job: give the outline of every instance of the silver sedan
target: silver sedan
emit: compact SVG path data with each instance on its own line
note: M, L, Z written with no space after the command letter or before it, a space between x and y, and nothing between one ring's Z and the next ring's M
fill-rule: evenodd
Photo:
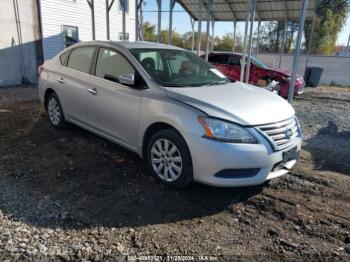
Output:
M68 122L75 124L96 134L136 152L148 165L150 173L159 181L173 188L183 187L194 181L217 186L244 186L260 184L269 179L286 174L298 160L301 143L301 131L293 108L282 98L266 90L239 82L232 82L209 64L191 52L172 46L143 42L109 42L93 41L77 44L65 50L39 67L39 95L42 103L48 112L49 118L54 127L61 128Z

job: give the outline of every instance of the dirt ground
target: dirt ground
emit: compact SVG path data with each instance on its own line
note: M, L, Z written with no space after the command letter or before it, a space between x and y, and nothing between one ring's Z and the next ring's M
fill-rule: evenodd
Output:
M293 102L298 114L305 135L300 163L287 175L262 186L245 188L215 188L196 184L179 191L170 190L154 181L146 171L144 164L135 154L83 130L73 126L61 131L56 130L50 125L47 115L38 102L35 87L0 89L0 259L20 259L55 258L59 260L109 260L135 259L124 255L144 256L147 261L160 257L169 261L190 260L268 260L350 260L350 89L325 87L308 90Z

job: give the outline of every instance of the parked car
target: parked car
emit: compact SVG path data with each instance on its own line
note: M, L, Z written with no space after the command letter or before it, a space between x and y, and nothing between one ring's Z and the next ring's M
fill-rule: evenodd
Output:
M278 83L277 89L280 96L284 97L288 97L288 92L290 84L291 76L291 72L287 70L278 68L273 68L269 67L257 58L252 56L251 58L251 62L249 78L249 83L256 85L265 87L273 80L277 81ZM239 53L225 52L211 52L208 57L208 61L211 63L227 77L232 81L240 81L240 76L241 66L240 61L243 55ZM295 90L294 95L299 95L303 93L305 85L304 78L297 76L295 84Z
M143 42L107 42L93 41L77 44L65 50L39 67L39 96L54 127L61 128L68 122L75 124L135 152L146 161L151 174L159 181L173 188L183 187L194 181L216 186L246 186L260 184L267 180L286 174L297 162L301 145L301 131L293 108L282 98L264 89L239 82L233 83L211 65L192 53L173 46Z

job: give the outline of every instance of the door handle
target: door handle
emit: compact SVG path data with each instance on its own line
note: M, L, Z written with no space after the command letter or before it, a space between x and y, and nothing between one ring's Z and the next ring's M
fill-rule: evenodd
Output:
M95 89L97 88L92 88L94 89L88 89L88 93L89 92L94 95L99 95L99 92Z
M57 78L57 82L64 84L63 83L65 82L63 78L62 77L58 79Z

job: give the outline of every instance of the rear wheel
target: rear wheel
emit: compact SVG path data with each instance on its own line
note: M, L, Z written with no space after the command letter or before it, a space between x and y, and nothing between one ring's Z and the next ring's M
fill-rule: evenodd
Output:
M165 129L154 134L149 141L147 148L147 161L149 170L156 180L172 188L182 188L189 184L193 180L192 171L192 163L190 154L186 142L179 133L172 129Z
M57 128L62 128L64 127L66 123L63 113L61 105L59 100L56 94L55 93L51 93L48 97L47 104L47 110L49 117L50 120L53 126Z

